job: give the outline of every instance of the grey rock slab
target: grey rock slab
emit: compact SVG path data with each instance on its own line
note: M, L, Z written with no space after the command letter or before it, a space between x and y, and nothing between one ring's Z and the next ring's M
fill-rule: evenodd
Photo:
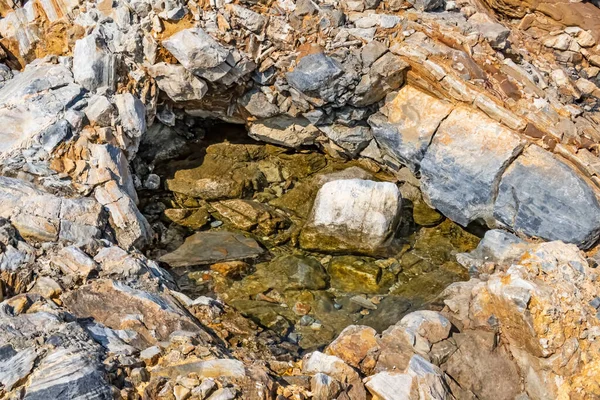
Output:
M103 368L99 361L86 352L76 349L66 348L68 349L55 349L42 361L30 378L30 382L26 388L24 400L33 400L64 399L109 400L113 399L111 386L107 382Z
M182 245L176 250L161 257L160 261L167 263L172 267L180 267L207 264L211 264L216 262L255 258L262 254L263 250L256 241L243 235L231 232L223 231L218 231L214 232L198 232L188 237Z
M210 81L215 81L226 75L235 64L230 51L219 43L201 28L190 28L178 32L162 42L163 45L184 67L194 74Z
M37 355L36 349L29 348L21 351L15 354L11 357L2 361L0 364L0 382L4 387L4 391L11 391L13 387L27 377L33 368Z
M409 0L409 2L416 10L421 11L430 11L438 9L443 8L446 2L445 0Z
M391 243L400 219L401 195L396 185L388 182L379 182L357 179L329 181L323 185L317 194L310 216L301 233L300 243L303 248L330 252L347 251L362 253L375 253L384 249Z
M389 93L401 87L405 80L405 75L409 65L398 56L390 52L388 52L374 62L367 74L363 75L355 90L355 94L352 100L351 104L358 107L364 107L375 103L381 100Z
M560 240L587 248L594 244L600 236L600 206L595 193L587 182L572 168L556 156L533 144L525 150L506 171L502 178L494 208L494 217L502 224L514 231L549 240Z
M335 124L328 126L322 126L318 128L331 140L347 152L353 158L357 156L362 150L366 148L373 137L371 131L371 127L360 125L350 127L340 124Z
M457 261L472 273L479 272L482 267L487 263L491 263L505 265L509 265L523 255L529 244L512 233L499 229L493 229L486 232L483 239L479 243L476 249L468 253L460 253L456 255Z
M317 93L322 89L329 87L338 77L344 73L342 66L338 62L322 53L316 53L305 56L301 59L295 69L286 75L287 80L289 84L299 91L305 93Z
M426 202L452 220L464 226L478 219L482 219L487 222L493 221L493 203L500 178L510 163L521 151L523 143L518 135L478 111L474 111L460 106L454 110L440 125L421 163L421 188Z
M394 98L383 106L380 113L373 114L368 121L372 128L373 134L382 151L396 161L407 166L414 172L419 171L420 163L439 125L448 115L452 109L452 105L437 99L406 84Z
M154 65L148 68L148 72L155 78L158 86L163 91L174 101L186 101L201 100L208 91L208 86L203 80L192 74L182 65L169 64L162 62Z

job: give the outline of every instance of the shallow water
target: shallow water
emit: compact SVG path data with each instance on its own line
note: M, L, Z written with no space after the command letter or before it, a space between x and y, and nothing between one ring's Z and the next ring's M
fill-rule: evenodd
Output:
M329 254L302 251L297 244L297 237L324 175L343 172L363 174L377 180L397 181L395 176L380 170L368 162L334 160L315 151L296 153L283 148L253 142L236 130L219 141L205 141L188 149L188 156L158 164L155 171L171 190L140 192L141 208L156 231L156 240L148 255L156 258L179 247L185 238L197 231L226 231L239 232L256 240L267 251L258 258L231 263L170 268L182 291L192 297L207 295L220 298L257 323L305 349L313 349L327 344L349 324L364 324L380 331L397 322L405 314L431 304L443 289L453 282L468 279L468 272L456 262L454 254L474 249L480 239L427 207L416 187L407 182L398 182L403 196L402 222L392 251L384 257L375 258L351 254ZM229 203L220 201L227 198L252 200L243 204L241 215L237 202ZM231 214L232 204L238 209Z

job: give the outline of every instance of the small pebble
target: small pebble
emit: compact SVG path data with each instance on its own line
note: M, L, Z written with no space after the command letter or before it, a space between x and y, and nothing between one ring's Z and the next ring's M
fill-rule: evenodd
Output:
M210 223L211 228L215 228L219 227L224 224L223 223L222 221L217 220Z

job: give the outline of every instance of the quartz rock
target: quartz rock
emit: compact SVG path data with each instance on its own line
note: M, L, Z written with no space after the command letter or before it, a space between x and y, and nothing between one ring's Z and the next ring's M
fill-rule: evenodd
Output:
M334 252L345 250L363 253L375 253L390 245L399 222L400 217L401 197L397 187L392 183L355 179L332 181L324 184L317 194L311 214L301 234L300 243L303 248L323 251Z

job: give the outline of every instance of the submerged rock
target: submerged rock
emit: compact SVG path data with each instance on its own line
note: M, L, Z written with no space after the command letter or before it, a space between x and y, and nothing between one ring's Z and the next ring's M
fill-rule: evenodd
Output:
M338 252L342 251L372 254L383 250L391 244L400 218L401 197L398 189L394 184L383 182L377 182L366 180L350 179L333 181L324 184L318 193L310 216L302 231L300 238L300 243L303 248L328 252Z
M181 267L208 264L212 264L218 262L255 258L262 254L263 250L257 242L240 234L224 231L216 231L214 232L198 232L186 238L184 244L174 251L161 257L160 261L167 263L172 267Z

